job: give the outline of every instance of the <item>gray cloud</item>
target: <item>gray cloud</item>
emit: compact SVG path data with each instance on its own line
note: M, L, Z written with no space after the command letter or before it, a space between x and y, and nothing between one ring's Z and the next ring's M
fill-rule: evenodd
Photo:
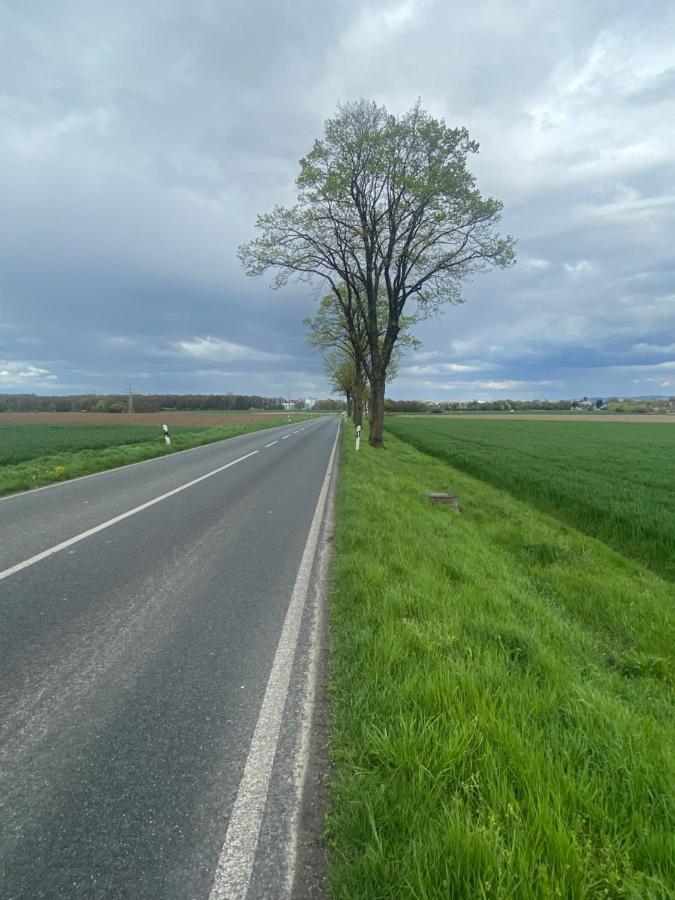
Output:
M256 213L293 200L296 165L339 100L367 95L401 112L420 96L426 107L452 124L465 124L483 147L474 167L482 189L505 200L504 228L519 238L520 263L514 270L490 274L467 286L464 303L419 328L424 347L405 362L391 396L455 397L504 395L672 392L675 327L675 168L675 9L664 0L640 9L626 2L497 5L486 0L464 7L426 0L316 4L308 0L190 3L153 0L112 4L67 0L60 4L6 2L0 9L0 193L4 223L0 255L0 381L3 390L121 390L132 379L144 390L327 393L320 362L305 345L301 319L313 309L317 293L299 285L273 293L264 280L245 280L236 258L236 246L251 236Z

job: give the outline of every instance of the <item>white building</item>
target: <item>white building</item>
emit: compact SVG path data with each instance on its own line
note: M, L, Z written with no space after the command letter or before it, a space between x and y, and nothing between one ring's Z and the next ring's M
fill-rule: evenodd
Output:
M304 410L312 410L317 402L316 398L305 398L304 403Z

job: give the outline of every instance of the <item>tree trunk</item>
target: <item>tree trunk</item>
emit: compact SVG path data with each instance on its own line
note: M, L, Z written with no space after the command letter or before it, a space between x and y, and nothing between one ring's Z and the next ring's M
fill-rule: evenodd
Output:
M365 379L361 363L358 358L354 360L354 377L352 389L353 393L353 400L354 410L353 421L355 426L362 426L363 410L363 396Z
M350 391L346 391L346 398L347 416L351 418L353 413L352 395Z
M375 372L371 384L370 415L370 424L369 443L373 448L384 448L383 435L384 405L385 385L385 376Z
M362 425L363 411L363 397L362 386L358 385L355 385L353 391L353 422L355 426Z

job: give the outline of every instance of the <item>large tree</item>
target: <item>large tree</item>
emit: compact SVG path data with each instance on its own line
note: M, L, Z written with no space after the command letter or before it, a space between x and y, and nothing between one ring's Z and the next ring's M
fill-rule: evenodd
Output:
M274 286L284 285L292 275L308 281L324 279L349 322L360 319L366 332L368 347L363 363L372 391L370 443L378 448L383 445L384 389L404 313L418 320L436 312L444 303L462 303L461 285L474 273L494 266L505 267L515 261L514 240L495 231L503 205L496 199L482 197L467 166L467 156L479 150L464 128L451 128L416 105L399 118L373 102L363 100L339 105L337 115L326 122L324 135L300 163L298 203L290 208L278 207L257 219L258 237L240 248L240 257L249 275L259 275L269 269L275 270Z
M327 373L333 384L332 374L346 358L353 368L351 416L355 425L361 425L363 413L363 395L367 374L367 362L369 355L369 343L367 327L357 310L351 317L345 314L346 292L344 287L340 287L336 294L330 293L323 297L315 316L304 318L304 324L309 328L307 340L310 345L319 349L324 356ZM403 352L407 349L417 349L420 345L410 331L411 321L401 318L399 336L387 369L387 383L395 379ZM381 290L379 301L380 308L379 313L381 320L386 315L387 297Z

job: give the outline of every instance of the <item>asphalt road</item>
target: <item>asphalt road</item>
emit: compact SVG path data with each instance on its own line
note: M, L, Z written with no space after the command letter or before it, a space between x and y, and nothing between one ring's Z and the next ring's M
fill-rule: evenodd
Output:
M281 897L288 888L298 785L302 772L302 726L306 727L307 670L312 657L312 602L301 604L318 565L307 544L318 523L317 502L326 495L326 475L338 425L335 417L283 426L0 501L0 896L5 900L51 898L207 898L244 896ZM241 846L251 855L252 871L237 888L226 868L240 870ZM298 650L287 634L292 608L297 612ZM274 732L272 706L281 697L283 716ZM272 769L269 785L261 774L265 758Z

